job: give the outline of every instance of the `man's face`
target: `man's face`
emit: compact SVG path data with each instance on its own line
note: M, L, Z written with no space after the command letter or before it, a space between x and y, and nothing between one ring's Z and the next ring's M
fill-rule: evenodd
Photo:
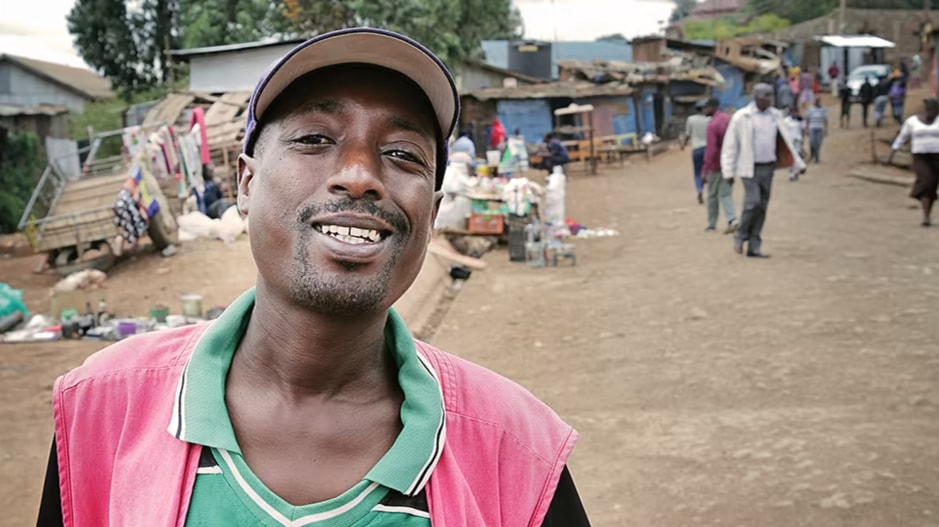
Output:
M332 315L349 316L385 310L407 290L421 268L440 197L435 191L436 127L431 107L422 92L397 73L365 66L343 66L315 72L296 82L268 109L253 157L243 154L239 161L239 204L251 221L250 240L261 283L279 297L307 309Z
M703 112L704 110L704 115L708 116L709 117L713 116L717 109L716 107L710 106L705 106Z
M764 111L772 105L772 93L768 91L757 91L754 96L755 103L760 111Z

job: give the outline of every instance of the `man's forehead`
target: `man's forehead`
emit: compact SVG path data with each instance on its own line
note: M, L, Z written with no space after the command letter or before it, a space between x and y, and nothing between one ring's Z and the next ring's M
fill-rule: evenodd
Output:
M404 75L384 68L367 65L354 64L336 66L315 71L297 79L274 101L271 114L283 116L312 112L332 114L337 114L347 111L352 101L364 98L405 108L422 122L426 120L431 132L435 130L435 116L432 106L423 91L412 81ZM410 125L415 131L419 131L413 119L397 119Z

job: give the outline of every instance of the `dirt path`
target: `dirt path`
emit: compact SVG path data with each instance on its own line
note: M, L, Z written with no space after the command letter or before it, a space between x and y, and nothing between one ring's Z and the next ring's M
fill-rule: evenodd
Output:
M579 241L577 268L531 269L507 262L506 252L489 254L492 269L472 277L432 341L519 381L558 410L583 436L570 464L595 526L760 525L939 526L939 330L934 311L939 296L939 229L922 229L905 189L864 182L843 176L852 161L869 155L863 146L867 132L834 130L823 152L824 165L812 166L804 180L793 184L778 172L764 236L764 248L774 258L759 262L732 254L730 236L704 232L705 211L693 201L689 152L673 152L646 165L642 162L592 178L573 177L568 190L568 215L586 224L619 228L620 238Z
M873 184L843 176L854 160L867 158L868 137L862 130L834 131L825 148L823 161L797 184L778 174L764 238L771 261L751 261L732 254L730 237L704 232L704 210L693 201L689 152L676 152L607 171L597 177L573 176L568 191L568 215L586 224L620 229L620 237L579 241L577 267L536 269L508 262L505 250L487 255L492 269L474 274L431 341L515 379L545 399L583 434L571 466L595 526L757 525L762 526L939 526L939 331L933 310L939 298L939 229L922 229L903 188ZM99 347L93 342L0 347L0 487L1 524L21 526L33 522L50 433L49 396L52 380ZM171 263L153 255L118 270L108 282L109 300L116 307L163 302L175 305L181 292L205 292L207 304L227 302L254 280L246 242L228 246L215 243L189 244ZM0 260L0 277L24 288L35 309L55 277L30 275L34 260ZM226 273L209 272L209 262L224 262Z

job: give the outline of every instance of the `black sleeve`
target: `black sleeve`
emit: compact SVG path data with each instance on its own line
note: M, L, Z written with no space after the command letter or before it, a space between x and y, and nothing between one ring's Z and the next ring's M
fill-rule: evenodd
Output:
M541 527L590 527L590 524L569 471L566 465L563 470L556 490Z
M51 450L47 467L37 522L37 527L64 527L61 507L61 503L56 446L55 440L53 439Z

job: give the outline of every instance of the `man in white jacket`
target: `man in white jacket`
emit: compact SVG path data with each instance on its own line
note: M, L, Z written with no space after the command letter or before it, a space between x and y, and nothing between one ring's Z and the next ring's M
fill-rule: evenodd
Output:
M773 173L778 168L787 168L794 164L798 170L804 171L805 165L783 123L784 113L772 107L773 90L770 85L761 83L754 87L754 101L734 114L725 135L721 156L721 165L723 177L728 179L738 177L742 180L745 192L744 202L740 225L735 237L734 251L743 255L744 242L748 243L746 256L760 258L769 257L761 249L761 233L765 218L771 191Z

